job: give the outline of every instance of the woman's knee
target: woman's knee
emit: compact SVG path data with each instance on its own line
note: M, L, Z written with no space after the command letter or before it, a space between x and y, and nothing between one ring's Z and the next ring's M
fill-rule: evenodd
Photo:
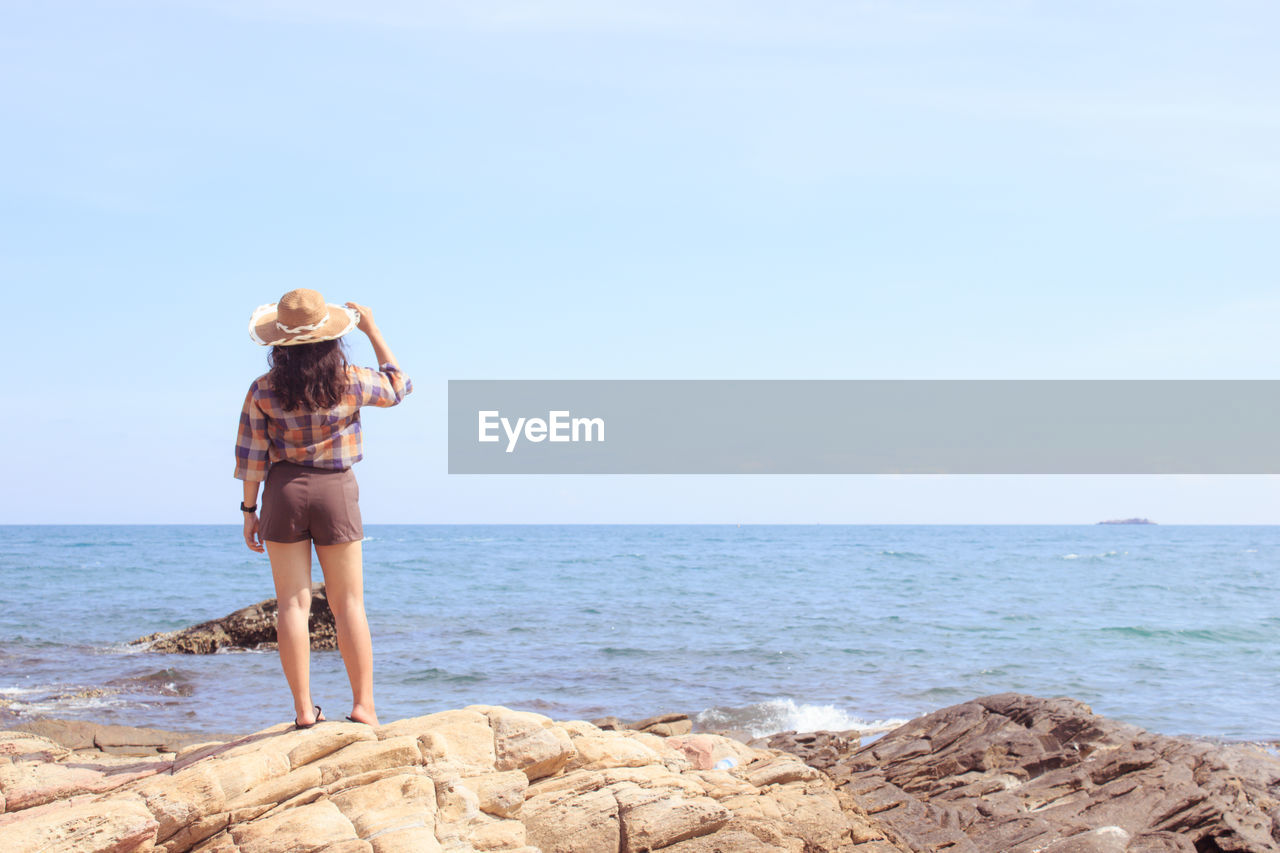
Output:
M278 611L282 615L293 615L298 612L309 613L311 604L311 592L309 588L304 588L277 598Z
M359 619L365 616L363 594L353 593L345 595L331 596L327 601L336 621L345 622L352 619Z

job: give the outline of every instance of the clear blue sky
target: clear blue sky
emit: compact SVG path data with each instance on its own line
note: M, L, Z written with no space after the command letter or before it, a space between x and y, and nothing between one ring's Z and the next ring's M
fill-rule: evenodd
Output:
M245 332L250 310L299 285L370 305L417 389L401 408L366 414L366 459L358 468L367 522L1089 522L1122 514L1186 523L1275 523L1278 478L972 477L941 478L447 477L444 428L446 380L480 378L1278 378L1275 236L1280 230L1280 55L1273 49L1280 15L1273 3L793 2L449 2L286 0L63 2L9 3L0 15L0 264L13 358L3 522L239 522L231 449L240 402L266 358Z

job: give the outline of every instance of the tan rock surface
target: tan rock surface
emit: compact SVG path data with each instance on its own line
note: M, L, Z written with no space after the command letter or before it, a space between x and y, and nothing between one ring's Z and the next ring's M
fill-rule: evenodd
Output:
M499 770L521 769L530 781L552 775L561 770L577 752L568 733L549 719L533 713L511 711L503 708L492 708L487 715L494 734L496 765Z
M458 782L476 794L479 809L498 818L517 818L524 803L529 778L523 770L506 771L461 778Z
M661 762L661 756L648 746L620 732L609 732L601 731L594 734L584 734L572 739L575 750L575 756L568 765L570 769L601 769L613 767L640 767Z
M85 799L78 798L7 815L15 820L0 824L0 848L9 853L35 851L140 851L153 849L157 823L140 798L135 795Z
M64 757L71 751L67 748L47 738L28 732L0 732L0 756L15 760L35 760L52 761Z
M50 740L25 732L0 733L0 744L9 745L0 758L0 852L15 853L56 850L245 853L324 850L333 853L437 853L464 851L515 853L625 853L669 849L682 853L852 850L856 821L846 821L834 786L792 757L705 735L708 752L737 756L742 762L730 771L698 770L677 740L653 733L660 725L683 729L678 720L653 723L648 731L607 732L581 720L561 724L543 716L495 706L477 706L397 721L378 728L330 721L302 731L283 725L229 741L194 745L175 756L138 759L104 756L92 762ZM111 734L124 744L131 736L121 730ZM800 814L810 826L796 826Z

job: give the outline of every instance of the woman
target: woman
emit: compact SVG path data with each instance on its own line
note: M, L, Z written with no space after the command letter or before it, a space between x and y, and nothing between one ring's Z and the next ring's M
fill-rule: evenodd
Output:
M324 576L328 601L335 617L338 643L352 688L353 704L348 720L378 726L373 696L371 642L363 601L361 540L363 536L357 486L351 466L362 458L360 407L368 405L387 407L398 404L412 389L366 307L348 301L345 307L328 303L315 290L297 289L285 294L277 304L259 307L250 318L250 335L258 344L271 347L269 372L254 380L244 401L237 438L235 477L244 481L244 540L249 549L269 555L278 604L278 646L283 669L293 696L296 727L305 729L324 719L320 707L312 702L309 683L311 554L313 542ZM380 370L348 365L340 338L354 327L367 334ZM265 479L260 518L257 503L259 486Z

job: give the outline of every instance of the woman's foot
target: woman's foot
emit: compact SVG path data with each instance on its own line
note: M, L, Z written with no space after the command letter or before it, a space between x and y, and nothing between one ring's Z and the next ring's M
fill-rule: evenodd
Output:
M311 714L298 714L295 718L295 728L300 729L305 729L314 726L316 723L325 721L321 707L315 704Z
M355 705L352 710L351 714L346 717L347 721L360 723L376 727L380 725L376 713L360 705Z

